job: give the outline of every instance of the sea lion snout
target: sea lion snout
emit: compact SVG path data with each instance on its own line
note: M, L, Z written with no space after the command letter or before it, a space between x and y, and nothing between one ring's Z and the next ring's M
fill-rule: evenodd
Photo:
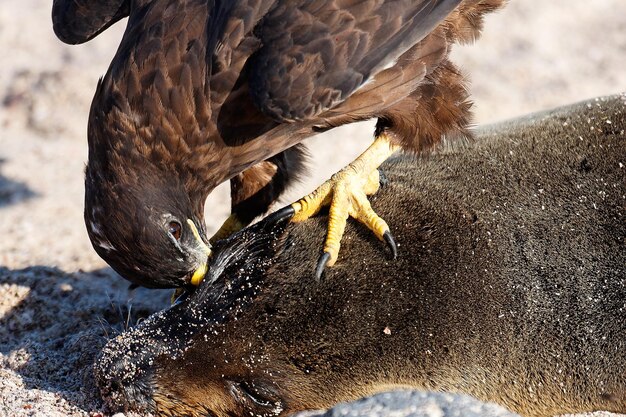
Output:
M171 329L166 319L163 326L156 328L151 324L158 317L161 322L164 318L165 310L149 318L136 327L124 333L109 341L94 364L94 369L97 386L108 407L112 412L134 410L146 413L155 413L156 403L154 399L155 389L154 371L159 363L175 358L182 352L183 348L180 338L174 337Z
M100 393L105 400L106 407L112 412L135 410L145 413L153 414L156 410L155 403L152 397L153 390L152 385L149 381L151 379L135 379L132 383L127 379L122 378L118 376L113 376L98 382Z
M151 357L143 353L136 356L131 355L115 358L112 362L105 360L110 366L98 366L105 372L98 375L98 386L108 408L112 412L132 411L150 415L202 417L211 416L217 417L238 415L273 416L280 415L286 406L279 390L270 379L266 379L261 375L250 375L244 365L230 357L227 365L219 352L201 351L190 347L188 352L172 358L163 354ZM139 368L133 365L137 363L143 363Z
M96 382L101 395L105 400L106 406L113 412L133 410L139 410L152 414L155 410L153 396L152 370L151 365L154 359L154 353L144 349L138 350L136 346L128 345L128 339L120 336L114 340L108 344L105 350L114 349L116 354L108 354L104 351L95 365Z
M221 346L220 338L203 332L212 327L207 322L202 326L196 326L183 319L190 312L189 301L185 301L149 318L136 327L108 342L94 365L97 386L110 412L131 411L149 415L223 416L232 415L279 415L285 408L285 402L279 395L279 391L270 379L262 377L266 373L250 374L245 363L238 361L240 355L233 346ZM198 330L203 342L211 341L214 345L211 349L198 348ZM187 326L180 325L182 320ZM271 375L272 371L267 370L267 374Z

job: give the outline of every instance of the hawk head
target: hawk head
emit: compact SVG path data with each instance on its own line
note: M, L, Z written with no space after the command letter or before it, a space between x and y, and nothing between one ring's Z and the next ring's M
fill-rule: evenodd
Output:
M112 164L105 168L91 159L86 171L85 188L85 209L84 216L89 237L96 252L120 275L136 284L151 288L167 288L197 285L205 274L210 250L207 243L203 217L203 198L197 198L195 203L176 175L169 175L147 164L140 169L135 163L131 170L122 165Z

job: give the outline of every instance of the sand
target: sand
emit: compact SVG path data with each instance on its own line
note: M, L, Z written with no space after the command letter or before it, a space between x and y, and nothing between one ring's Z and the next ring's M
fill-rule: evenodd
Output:
M51 0L2 0L0 7L0 43L3 53L0 75L0 229L3 235L0 239L0 416L94 416L101 412L91 381L91 360L107 337L168 304L168 292L139 289L129 292L127 283L112 272L90 247L83 222L83 169L87 154L86 139L87 114L97 79L104 73L116 49L125 25L122 21L91 42L76 47L63 44L53 35L50 18ZM477 123L491 122L592 97L626 90L626 3L622 0L567 0L556 1L526 0L512 2L503 12L488 17L485 34L478 44L455 49L456 60L471 77ZM371 139L372 122L338 129L308 141L313 157L310 179L294 188L283 201L290 201L312 188L363 150ZM212 194L205 208L209 232L214 231L229 212L228 188L223 185Z

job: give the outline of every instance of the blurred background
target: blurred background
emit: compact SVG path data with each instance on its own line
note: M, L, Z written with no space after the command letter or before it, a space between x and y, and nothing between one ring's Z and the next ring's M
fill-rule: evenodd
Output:
M86 128L89 106L98 78L104 74L122 36L126 21L120 22L89 43L77 46L66 45L57 40L52 31L50 13L52 0L2 0L0 7L0 44L2 52L2 65L0 69L0 232L0 266L15 269L33 265L57 266L63 271L94 270L105 266L92 249L86 234L82 216L83 202L83 171L87 153ZM488 16L483 37L473 46L456 47L453 58L470 75L477 124L488 123L601 95L620 92L626 90L626 0L513 0L503 11ZM307 192L362 151L371 142L373 122L341 128L309 140L312 157L310 179L291 190L283 201L288 202ZM207 203L206 222L211 233L229 212L228 186L222 186L214 192Z

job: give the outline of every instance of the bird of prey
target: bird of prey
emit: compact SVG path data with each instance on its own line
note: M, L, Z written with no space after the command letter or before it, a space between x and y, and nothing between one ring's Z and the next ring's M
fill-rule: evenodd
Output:
M231 180L232 214L218 233L217 239L245 226L268 209L290 183L301 174L306 160L301 142L312 135L348 123L377 118L374 143L363 154L312 193L291 205L286 212L299 222L317 213L322 206L330 205L328 233L317 271L336 262L347 217L355 218L396 249L388 225L372 210L367 197L379 188L378 166L397 149L421 154L432 149L446 137L468 136L470 105L463 75L448 59L452 43L473 41L481 30L484 14L501 7L503 0L54 0L52 12L54 31L63 42L74 44L88 41L125 16L129 16L124 36L105 76L98 83L88 121L89 154L85 181L85 222L95 251L125 278L148 287L182 287L198 284L204 275L210 250L203 214L206 197L220 183Z

